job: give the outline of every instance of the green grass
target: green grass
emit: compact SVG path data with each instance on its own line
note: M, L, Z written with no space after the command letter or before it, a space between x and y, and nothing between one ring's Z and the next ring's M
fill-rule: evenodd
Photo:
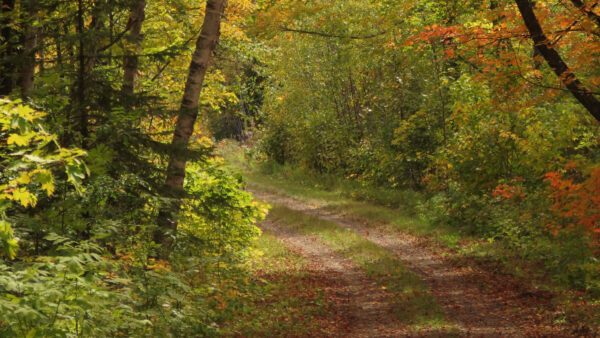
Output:
M443 310L419 278L405 267L398 259L386 250L348 230L342 228L337 224L278 205L275 205L271 211L269 217L274 220L290 227L301 233L315 237L351 260L364 269L368 276L374 279L388 292L394 303L395 315L400 322L406 325L407 329L417 331L424 328L436 330L454 330L446 319Z

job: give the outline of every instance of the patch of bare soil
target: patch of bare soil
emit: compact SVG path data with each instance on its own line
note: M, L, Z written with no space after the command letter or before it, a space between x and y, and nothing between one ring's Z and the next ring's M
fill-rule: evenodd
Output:
M352 221L289 197L257 191L252 191L257 198L273 204L277 204L339 224L341 227L349 229L391 252L420 277L429 287L439 303L444 307L449 317L458 327L461 336L489 337L550 336L564 337L571 336L581 336L581 332L567 331L564 327L552 324L551 296L530 291L527 287L520 287L514 279L502 279L475 267L464 266L458 267L423 246L417 237L404 233L392 236L376 227L364 225L359 222ZM326 266L336 263L326 261L326 257L321 256L322 263Z

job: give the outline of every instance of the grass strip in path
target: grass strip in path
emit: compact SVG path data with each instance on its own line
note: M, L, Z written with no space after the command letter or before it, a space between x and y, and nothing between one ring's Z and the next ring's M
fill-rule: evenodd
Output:
M417 276L404 267L402 263L386 250L359 236L340 227L336 224L280 205L275 205L268 216L271 222L283 224L300 233L314 238L332 248L361 267L366 274L373 280L377 282L379 288L389 295L388 299L392 304L391 310L395 319L400 322L404 334L411 335L442 335L446 336L458 333L456 329L447 321L442 307L437 304L434 298Z

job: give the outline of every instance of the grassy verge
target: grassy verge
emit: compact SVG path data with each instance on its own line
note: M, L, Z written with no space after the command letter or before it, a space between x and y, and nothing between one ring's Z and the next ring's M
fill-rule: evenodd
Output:
M247 283L242 296L245 304L235 309L230 317L236 319L222 324L224 336L324 336L339 335L342 328L331 324L327 315L328 303L328 297L323 288L328 284L310 272L307 266L307 262L299 255L289 250L284 244L268 233L264 233L257 241L257 254L248 263L247 270L252 279Z
M270 218L280 223L288 226L303 234L314 236L363 268L369 276L375 280L388 292L394 303L395 316L409 330L418 331L424 329L443 330L447 333L453 332L452 326L447 322L443 310L416 275L404 267L402 263L386 250L367 240L345 229L334 223L281 206L275 205L270 213Z

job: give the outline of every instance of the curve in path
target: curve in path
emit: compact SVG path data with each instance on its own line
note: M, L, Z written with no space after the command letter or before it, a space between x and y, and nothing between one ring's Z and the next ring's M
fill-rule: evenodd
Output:
M536 329L536 333L531 331L533 324L531 319L537 316L537 307L523 308L523 302L517 299L521 297L518 292L497 291L493 290L486 292L482 291L477 284L470 281L469 272L452 266L432 252L418 245L418 238L404 233L392 236L389 233L345 219L339 216L306 204L293 198L259 191L252 191L255 197L270 203L283 205L293 210L309 214L336 223L342 227L353 231L359 235L386 249L397 257L410 269L426 282L439 303L444 307L451 320L458 326L461 335L495 337L493 336L512 337L518 337L527 335L544 336L556 331L550 327L547 331Z

